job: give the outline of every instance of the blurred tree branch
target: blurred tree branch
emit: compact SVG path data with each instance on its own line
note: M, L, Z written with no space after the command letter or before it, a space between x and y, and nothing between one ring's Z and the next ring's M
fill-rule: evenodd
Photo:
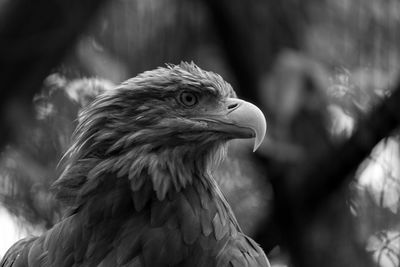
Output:
M369 155L374 147L384 138L389 136L400 124L400 83L390 96L372 111L368 116L361 120L357 129L349 139L340 145L336 146L328 146L310 160L304 162L288 170L287 166L281 166L283 171L275 173L273 183L276 199L276 217L286 245L296 266L351 266L373 266L372 261L356 238L354 221L346 204L347 186L354 177L354 173L363 160Z
M371 152L374 147L383 139L389 136L400 124L400 81L391 95L372 111L369 115L360 121L356 130L349 140L336 147L331 147L331 149L324 151L317 161L310 164L304 169L300 175L306 178L302 182L301 188L307 188L307 194L300 198L305 200L307 205L312 206L322 205L325 198L327 198L344 184L350 182L353 176L349 175L353 173L362 162Z
M20 129L18 125L28 123L32 117L32 100L34 95L39 89L44 79L53 68L57 66L82 32L82 30L94 16L99 8L107 1L103 0L73 0L69 1L57 0L41 0L37 1L23 0L9 0L2 5L0 20L0 37L1 41L0 48L0 82L2 88L0 92L0 146L3 147L10 139L14 139Z

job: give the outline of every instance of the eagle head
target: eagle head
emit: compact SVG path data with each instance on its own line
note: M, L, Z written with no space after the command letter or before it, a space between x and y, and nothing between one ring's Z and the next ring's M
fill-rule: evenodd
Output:
M120 176L128 175L131 180L146 171L154 179L153 184L165 183L165 176L162 172L166 170L172 174L171 182L162 189L159 197L162 198L170 186L180 190L196 172L204 172L211 162L215 162L215 156L220 154L227 140L238 138L254 138L254 150L262 143L266 129L266 122L262 112L255 105L237 98L233 88L217 74L202 70L193 63L182 63L178 65L171 65L146 72L126 81L113 90L109 90L101 95L80 114L79 123L74 136L74 142L68 153L68 165L58 184L70 176L76 181L69 181L67 186L78 187L94 177L101 176L101 173L113 171Z

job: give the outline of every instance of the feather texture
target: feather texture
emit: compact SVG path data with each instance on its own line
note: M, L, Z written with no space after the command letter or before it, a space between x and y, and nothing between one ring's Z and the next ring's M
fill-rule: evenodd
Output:
M227 202L210 174L210 170L224 154L224 144L229 138L214 131L204 131L204 124L192 119L202 112L218 109L225 98L236 96L231 86L215 73L203 71L192 63L183 63L178 66L171 65L141 74L127 81L114 90L106 91L82 112L74 136L75 141L67 153L65 170L54 186L55 194L68 208L66 218L40 237L22 240L12 246L1 262L1 267L32 266L132 266L137 267L170 266L269 266L267 259L259 246L242 232ZM179 104L177 97L182 91L201 97L198 109L189 109Z

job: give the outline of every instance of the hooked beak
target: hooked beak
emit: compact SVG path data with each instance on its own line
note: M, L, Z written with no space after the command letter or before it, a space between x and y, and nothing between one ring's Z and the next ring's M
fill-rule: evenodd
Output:
M264 138L266 131L266 120L261 110L256 106L248 102L235 98L228 98L225 102L224 109L218 114L206 121L211 122L208 126L213 130L227 134L231 138L255 138L253 152L257 150Z

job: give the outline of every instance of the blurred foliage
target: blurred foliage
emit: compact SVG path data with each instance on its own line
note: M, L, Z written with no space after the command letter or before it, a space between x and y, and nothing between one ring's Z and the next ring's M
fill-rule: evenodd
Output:
M244 88L237 73L232 68L226 52L205 1L161 0L117 0L108 5L70 53L69 57L46 80L40 93L33 99L36 115L35 122L17 121L26 127L16 138L16 142L6 147L1 155L0 200L7 209L28 223L48 228L60 219L61 209L52 198L49 187L63 169L56 166L68 146L78 113L95 95L142 71L168 63L178 63L182 60L192 60L202 67L219 73L234 86L240 95L257 96L255 100L263 106L269 125L269 132L260 153L274 160L294 165L309 161L325 147L343 141L351 135L359 120L390 93L400 70L400 50L398 29L400 25L400 3L396 0L348 0L302 1L300 10L293 9L298 1L283 1L273 4L266 1L253 1L245 5L234 0L229 10L253 45L246 47L241 39L231 45L240 47L244 54L256 54L258 61L253 63L256 80L251 84L256 88ZM381 142L356 172L354 181L350 186L350 195L341 195L355 219L357 232L353 234L372 256L379 266L399 266L400 199L399 138L395 135ZM273 197L268 174L264 173L260 162L254 161L245 142L232 142L226 162L217 171L218 181L232 206L245 232L252 233L271 220ZM277 249L272 252L272 262L286 262L286 254ZM266 16L270 8L278 13L273 17ZM275 26L288 31L269 32ZM318 134L329 130L329 136ZM255 71L260 67L265 71Z
M60 169L57 166L63 154L69 146L71 135L76 125L78 111L101 92L112 87L112 83L104 80L92 79L85 79L68 81L57 73L48 77L44 84L43 90L33 98L35 109L36 120L27 124L25 131L19 134L16 144L7 146L1 154L0 162L1 180L1 190L0 199L11 212L23 218L29 223L40 225L45 228L49 228L60 219L61 213L57 204L49 191L50 186L60 173Z
M357 125L357 120L387 96L398 78L400 53L398 28L400 24L400 2L391 0L387 1L357 1L343 0L339 1L329 0L310 6L310 25L305 32L304 49L320 62L324 63L330 71L329 82L327 89L332 117L332 132L341 139L347 137ZM367 245L367 250L372 253L375 261L381 266L398 266L400 252L398 234L400 226L399 208L398 204L400 199L399 146L399 139L396 135L381 142L359 168L354 186L351 208L358 221L358 229L360 237Z

